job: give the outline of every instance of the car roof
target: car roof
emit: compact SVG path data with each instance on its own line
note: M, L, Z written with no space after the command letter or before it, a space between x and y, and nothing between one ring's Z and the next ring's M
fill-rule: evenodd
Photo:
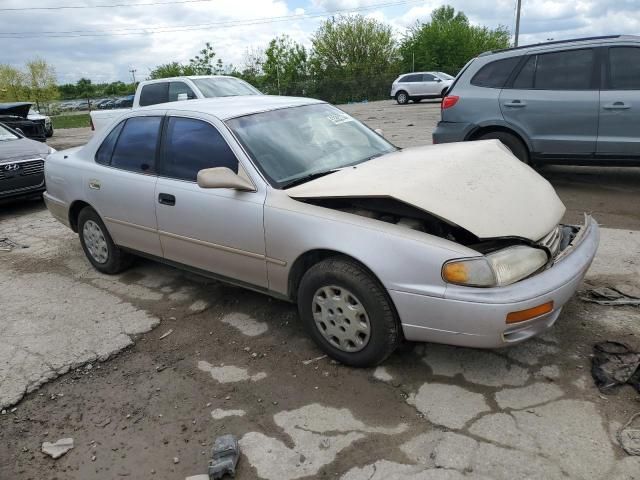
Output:
M184 81L185 79L194 80L201 79L205 79L228 78L244 82L244 80L233 76L227 75L188 75L184 76L180 76L161 78L157 79L149 80L144 81L145 84L149 84L154 83L172 81Z
M308 105L326 103L319 100L309 98L263 95L248 95L246 96L234 96L187 100L155 105L136 109L136 111L163 110L176 110L190 112L198 112L212 115L222 120L258 113L280 109Z
M640 42L640 36L632 35L608 35L606 36L600 36L576 38L563 40L557 40L525 45L492 51L483 52L479 57L483 57L491 55L507 54L511 52L516 52L529 49L554 49L563 46L569 46L585 44L610 43L610 41L625 41Z

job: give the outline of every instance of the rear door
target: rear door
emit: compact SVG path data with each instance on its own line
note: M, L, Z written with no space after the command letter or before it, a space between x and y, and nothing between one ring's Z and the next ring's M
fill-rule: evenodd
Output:
M530 55L516 76L507 85L500 94L500 107L505 121L512 125L530 139L533 154L554 156L571 155L585 156L595 154L598 124L599 94L599 73L597 68L596 53L591 47L571 50Z
M630 46L609 47L608 53L605 57L605 81L600 94L600 105L599 124L597 144L597 155L603 157L636 158L640 156L640 47Z
M411 96L418 96L423 94L419 93L422 91L422 74L409 74L401 78L399 82L399 86L398 91L403 90L407 92Z

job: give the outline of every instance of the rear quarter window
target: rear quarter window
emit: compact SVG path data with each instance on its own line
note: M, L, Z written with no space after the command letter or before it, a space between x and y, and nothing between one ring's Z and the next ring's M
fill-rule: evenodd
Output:
M516 65L518 64L521 58L520 56L516 56L491 62L483 66L472 78L470 83L475 86L494 88L503 88Z
M160 82L146 85L142 87L139 103L140 106L148 106L168 102L168 96L169 82Z

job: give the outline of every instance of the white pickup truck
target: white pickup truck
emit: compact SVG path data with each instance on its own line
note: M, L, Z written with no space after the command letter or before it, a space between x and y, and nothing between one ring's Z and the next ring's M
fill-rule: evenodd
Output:
M261 95L259 91L248 83L236 77L217 75L212 76L192 76L165 78L156 80L143 81L138 85L133 102L132 108L134 108L182 100L230 96L251 95ZM95 110L90 113L92 130L100 130L108 125L121 116L130 111L130 109L113 109L111 110Z

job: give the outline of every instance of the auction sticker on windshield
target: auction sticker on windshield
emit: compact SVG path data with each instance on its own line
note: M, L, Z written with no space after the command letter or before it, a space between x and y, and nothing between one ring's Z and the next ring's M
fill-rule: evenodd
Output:
M328 119L336 125L348 122L354 121L354 119L348 115L344 113L340 112L341 113L335 113L327 116Z

